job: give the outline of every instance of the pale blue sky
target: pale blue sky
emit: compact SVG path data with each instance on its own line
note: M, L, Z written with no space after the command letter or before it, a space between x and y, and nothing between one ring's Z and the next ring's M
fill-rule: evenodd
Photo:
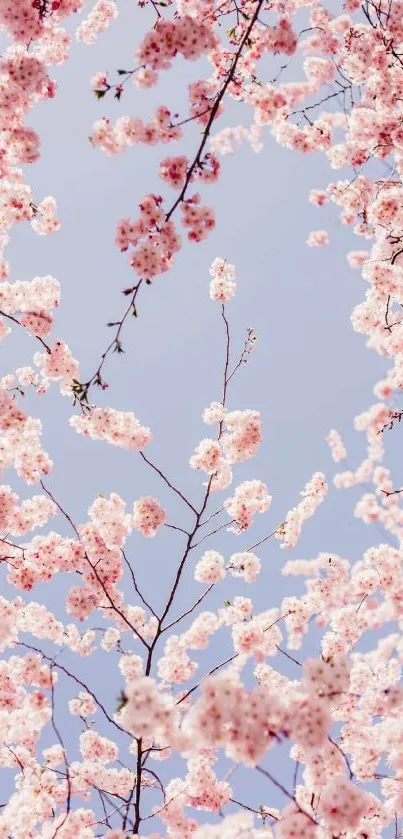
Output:
M138 304L139 318L130 322L123 336L124 356L113 355L104 371L110 390L93 393L98 403L133 412L154 431L154 440L146 453L195 500L202 498L202 477L188 468L188 460L197 442L212 431L200 421L203 408L220 397L224 354L224 338L219 306L208 299L209 267L215 256L224 256L237 267L238 291L228 310L234 347L241 351L246 326L253 325L260 339L249 366L240 372L229 391L229 409L254 408L262 412L263 440L257 458L235 469L235 484L246 478L264 479L274 500L268 515L258 517L252 533L240 538L228 533L205 545L229 554L264 536L297 503L305 482L319 469L330 478L335 471L324 439L334 426L345 438L354 468L364 456L364 440L353 431L353 416L375 401L371 389L385 369L383 361L365 349L364 337L353 333L349 318L353 306L363 298L366 283L346 265L346 251L364 245L339 223L335 207L319 210L308 203L309 188L322 188L330 181L346 175L332 172L323 156L302 157L278 146L266 131L263 151L257 155L246 145L223 159L220 184L202 188L203 202L216 208L217 229L200 245L186 243L172 270L143 290ZM198 144L199 131L193 125L177 146L147 148L139 145L112 159L88 143L92 125L99 116L139 115L147 120L160 103L186 116L185 63L179 59L157 88L145 93L128 85L120 104L110 98L97 102L90 88L90 77L99 70L133 67L133 54L151 14L126 1L120 17L92 48L74 43L70 62L55 71L59 86L55 101L36 107L30 123L42 137L42 159L28 171L36 201L49 194L56 197L63 229L52 238L37 237L26 225L15 231L8 250L13 280L27 280L36 275L53 274L62 284L62 304L57 316L56 334L65 339L80 361L83 379L92 373L110 336L105 322L119 318L125 301L120 291L134 281L132 271L114 244L116 221L127 215L135 217L142 195L156 190L172 201L174 194L157 179L158 161L169 153L192 153ZM44 398L28 397L29 411L44 421L44 446L56 463L48 484L78 524L86 520L86 510L98 493L118 492L129 504L143 494L157 495L169 510L170 522L186 524L186 513L135 454L81 438L67 424L72 408L54 387ZM315 519L306 525L299 546L286 558L313 557L320 551L330 551L354 560L379 536L353 519L355 492L331 492ZM184 537L165 531L152 541L134 534L127 551L153 604L161 605L173 577ZM226 583L204 605L211 609L240 592L255 598L257 611L279 604L283 595L301 590L301 581L280 576L284 554L273 540L259 552L264 567L258 584L249 588L240 581ZM0 374L29 362L35 343L18 335L9 338L2 348ZM121 687L111 663L107 681L103 665L94 676L100 691L112 704ZM33 597L61 607L69 581L62 579L50 587L41 586ZM229 641L220 634L212 652L201 658L200 674L226 656ZM190 603L201 587L194 583L190 566L173 613ZM311 229L328 228L331 244L325 249L309 249L304 242ZM218 126L250 120L245 110L231 107ZM292 777L277 756L268 758L274 772L278 760L284 783ZM260 799L277 806L283 802L271 791ZM230 492L214 496L214 510ZM191 79L198 78L199 66L190 64ZM245 801L253 798L252 786L246 786ZM21 495L31 493L18 484ZM292 673L286 661L283 672Z

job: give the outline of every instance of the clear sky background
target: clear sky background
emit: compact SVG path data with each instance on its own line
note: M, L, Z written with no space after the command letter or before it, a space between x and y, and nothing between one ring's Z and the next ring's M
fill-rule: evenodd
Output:
M346 263L346 251L367 246L339 223L336 207L317 208L308 203L308 192L347 175L332 171L323 155L300 156L278 146L266 130L263 151L257 155L245 144L223 159L220 183L202 188L203 203L215 208L218 226L201 245L186 242L171 271L140 292L138 318L130 321L123 336L124 355L112 355L105 369L108 392L93 391L98 404L132 411L155 435L147 453L195 502L202 498L202 476L187 465L196 443L213 431L201 421L202 410L213 400L220 399L224 358L224 337L219 305L208 300L209 266L216 256L226 257L237 269L237 294L227 307L236 359L242 348L246 326L253 326L260 338L250 364L238 373L229 392L229 409L258 409L262 416L263 440L257 458L236 468L234 485L250 477L264 480L273 499L271 508L244 537L225 533L205 545L228 555L261 538L280 522L314 472L324 471L330 482L335 470L324 438L332 426L342 433L349 451L349 466L356 467L364 455L364 439L353 430L353 417L375 401L371 390L386 368L376 353L366 351L364 337L353 332L350 311L364 297L365 281ZM53 237L38 237L27 225L15 230L7 254L12 266L11 280L24 280L50 273L62 283L62 303L56 319L56 335L64 338L80 361L82 380L92 374L111 336L106 321L118 319L126 302L120 291L134 282L132 270L113 242L117 220L128 215L136 219L141 197L156 191L172 202L176 194L157 178L158 161L169 154L195 153L201 130L192 125L177 146L133 147L111 159L88 141L94 121L104 114L113 119L124 114L149 119L160 103L186 116L187 82L203 76L199 66L178 59L152 91L140 91L128 83L121 101L95 99L89 80L98 71L132 67L134 51L150 21L151 12L125 0L118 19L93 47L73 43L70 61L50 74L59 81L56 99L35 108L30 122L42 138L42 158L27 174L37 200L52 194L57 201L63 229ZM187 514L136 454L79 437L67 422L73 410L54 385L45 397L27 396L29 411L44 422L44 446L56 463L47 484L78 524L86 521L87 509L98 493L117 492L130 504L141 495L156 495L168 509L171 523L186 525ZM284 559L316 556L319 551L335 552L354 562L380 536L354 519L353 510L360 491L339 492L330 489L329 497L304 531L297 549L285 554L272 539L258 553L264 566L258 583L250 587L239 580L225 582L204 606L213 609L238 593L253 597L258 611L280 604L283 595L302 591L302 581L280 576ZM156 607L161 606L171 585L185 537L166 529L152 541L133 534L128 552L141 584ZM1 349L0 374L29 362L38 346L20 334L9 337ZM102 695L113 704L122 686L111 663L107 680L104 653L94 678ZM41 586L31 596L44 599L63 618L63 599L70 581L61 578L49 587ZM200 675L229 654L228 635L219 633L211 651L200 657ZM191 579L197 555L193 557L179 593L175 616L203 589ZM329 230L330 246L312 250L304 244L310 230L320 228ZM250 121L250 113L232 105L216 127ZM266 787L261 800L276 807L284 803ZM292 777L278 756L269 758L273 772L280 761L283 781ZM212 510L218 507L232 490L214 496ZM244 800L252 799L251 775L244 790ZM15 483L22 497L34 493ZM291 675L287 662L276 660L278 666ZM402 476L398 463L394 477L398 486ZM88 674L92 659L84 664Z

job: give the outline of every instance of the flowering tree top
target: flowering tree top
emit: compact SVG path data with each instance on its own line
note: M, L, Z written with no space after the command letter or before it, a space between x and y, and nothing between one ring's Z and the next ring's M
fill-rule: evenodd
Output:
M76 20L75 38L89 45L118 19L120 0L0 0L0 24L6 41L0 61L0 336L4 349L10 332L29 335L32 349L25 366L16 368L10 352L8 373L0 379L0 471L10 483L0 485L0 563L4 588L0 600L0 757L5 792L0 803L0 839L122 839L148 836L158 839L368 839L403 836L403 636L403 507L384 460L384 439L403 417L398 399L403 386L403 5L399 0L350 0L329 10L315 0L141 0L132 12L150 25L120 69L96 72L89 83L97 100L114 97L120 110L114 123L101 115L90 131L94 153L142 155L142 145L162 146L159 164L160 194L149 190L111 232L131 280L122 291L120 314L107 324L109 335L93 370L80 369L80 339L72 348L53 331L53 312L62 302L59 281L50 275L17 281L5 255L14 225L29 223L39 236L56 235L62 223L54 197L35 196L29 185L29 168L40 156L40 136L27 124L32 106L58 95L51 68L68 60L71 41L69 18ZM320 152L343 178L312 188L308 199L319 208L330 202L340 207L340 220L367 242L346 256L367 282L365 297L351 315L352 327L390 364L384 378L374 385L375 402L355 418L355 428L366 436L366 459L333 477L336 488L364 487L353 514L367 524L376 524L383 536L356 561L320 551L315 558L286 560L281 569L285 577L305 576L305 590L273 603L269 585L264 611L253 606L253 585L264 572L267 543L292 552L308 522L328 497L328 479L314 468L294 506L273 521L271 476L238 477L238 467L256 456L262 437L260 412L233 402L232 381L250 360L258 338L251 326L239 347L231 326L231 304L238 283L235 265L223 256L206 265L206 287L222 338L221 387L199 411L206 429L187 456L190 468L201 475L198 495L192 498L152 455L156 433L134 410L123 411L114 400L114 356L130 350L148 288L169 282L169 271L184 247L199 250L215 226L214 197L228 153L244 140L258 153L268 135L294 153ZM71 517L68 486L63 499L52 489L52 459L63 457L63 428L58 451L47 453L41 444L42 422L25 411L24 394L45 399L55 386L69 405L70 427L96 446L117 446L144 463L156 488L130 500L96 493L81 523ZM188 108L176 114L168 101L158 107L148 123L132 112L131 86L145 94L179 61L197 68L199 79L188 84ZM161 608L137 580L142 551L132 549L136 539L154 539L172 575ZM327 439L334 462L348 459L339 431L330 429ZM328 231L319 229L308 234L308 247L328 246ZM181 143L192 125L198 129L194 152L185 154ZM229 102L243 104L241 125L229 125ZM266 516L265 536L255 539L249 532L259 516ZM51 608L40 598L45 582L57 595ZM240 586L232 600L224 599L228 582ZM105 699L106 685L114 685L114 702ZM100 404L99 391L107 391L109 405Z

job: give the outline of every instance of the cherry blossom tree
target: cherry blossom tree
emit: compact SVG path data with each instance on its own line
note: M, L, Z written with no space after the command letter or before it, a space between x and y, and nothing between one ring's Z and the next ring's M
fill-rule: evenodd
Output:
M79 14L75 37L90 46L118 17L120 0L0 0L0 21L4 34L0 84L0 336L6 352L8 333L29 334L33 354L0 380L1 472L13 483L0 485L0 554L5 596L0 596L0 756L5 792L0 809L0 839L121 839L140 836L180 839L372 839L403 836L403 688L401 683L403 595L403 507L384 460L384 441L403 417L399 394L403 387L403 6L402 0L346 0L327 9L315 0L141 0L134 12L148 19L149 31L135 44L128 69L107 69L88 80L98 101L113 96L122 111L114 123L101 116L90 132L97 154L117 155L133 145L177 145L160 156L161 194L143 195L131 218L116 218L115 242L133 277L120 302L112 299L108 335L94 370L81 370L79 354L53 333L53 313L61 301L59 281L50 275L17 282L4 255L15 224L29 223L38 235L57 235L60 225L55 198L34 195L25 178L40 155L40 137L26 122L32 106L58 95L51 68L68 60L71 39L65 24ZM307 578L303 595L292 593L259 612L253 606L253 586L259 578L266 542L276 539L282 551L295 549L304 526L327 497L328 485L324 474L315 471L280 522L270 519L271 487L268 475L238 481L237 466L255 456L261 441L260 412L233 403L232 383L253 356L257 335L248 327L243 345L231 329L231 301L236 293L236 267L220 255L206 269L206 286L222 338L221 389L209 406L198 406L207 429L188 454L189 468L201 474L198 497L190 497L152 456L153 430L114 402L113 378L120 352L130 352L149 285L157 289L183 247L198 249L215 226L214 195L227 154L243 141L259 152L266 132L297 155L323 152L332 170L343 169L343 179L313 188L308 199L319 208L330 202L340 207L340 220L368 243L346 255L350 267L360 270L369 288L351 316L352 328L367 337L367 347L390 360L389 372L373 387L376 401L353 420L366 439L366 459L332 478L336 488L364 487L354 515L366 524L375 524L373 546L356 562L320 551L315 558L285 560L282 574ZM155 482L155 494L132 499L97 494L80 524L69 513L69 486L62 499L52 490L52 460L41 444L42 423L23 409L26 391L44 398L57 387L70 408L70 427L99 446L116 446L138 454ZM160 611L139 584L129 539L133 531L161 545L171 529L176 535L171 582ZM130 87L146 93L178 60L195 62L201 77L188 85L189 109L177 115L164 103L147 123L131 112ZM64 607L52 610L36 599L36 587L62 579ZM209 596L234 577L240 593L213 610ZM338 430L330 429L327 440L334 462L347 461L347 451ZM99 666L115 688L116 702L108 705L94 681ZM181 611L178 594L190 569L198 593ZM276 770L277 754L285 754L293 769L293 784L287 785ZM199 139L191 157L182 152L181 139L196 123ZM225 120L230 101L243 105L244 122L235 127ZM328 231L319 229L308 234L308 247L330 245ZM266 516L266 535L256 541L251 533L256 516ZM306 640L313 624L317 654L307 654ZM242 774L242 799L233 791L233 773ZM228 535L228 553L217 551L217 534ZM16 489L26 484L37 492L21 501ZM182 518L171 519L171 498ZM278 69L268 76L268 56ZM109 408L98 398L107 389Z

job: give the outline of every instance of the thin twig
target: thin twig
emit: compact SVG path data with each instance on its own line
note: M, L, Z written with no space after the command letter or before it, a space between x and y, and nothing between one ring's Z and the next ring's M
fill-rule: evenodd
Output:
M178 495L197 516L197 510L179 489L173 485L161 470L141 451L139 453L143 460L157 473L170 489Z
M122 554L125 562L129 570L134 587L143 604L153 615L158 621L158 616L151 605L148 602L142 594L138 587L133 569L123 549L120 550Z
M169 624L164 627L161 631L161 635L164 631L165 632L174 626L194 611L194 610L207 596L212 589L217 583L212 583L205 591L195 602L192 606L181 615Z

